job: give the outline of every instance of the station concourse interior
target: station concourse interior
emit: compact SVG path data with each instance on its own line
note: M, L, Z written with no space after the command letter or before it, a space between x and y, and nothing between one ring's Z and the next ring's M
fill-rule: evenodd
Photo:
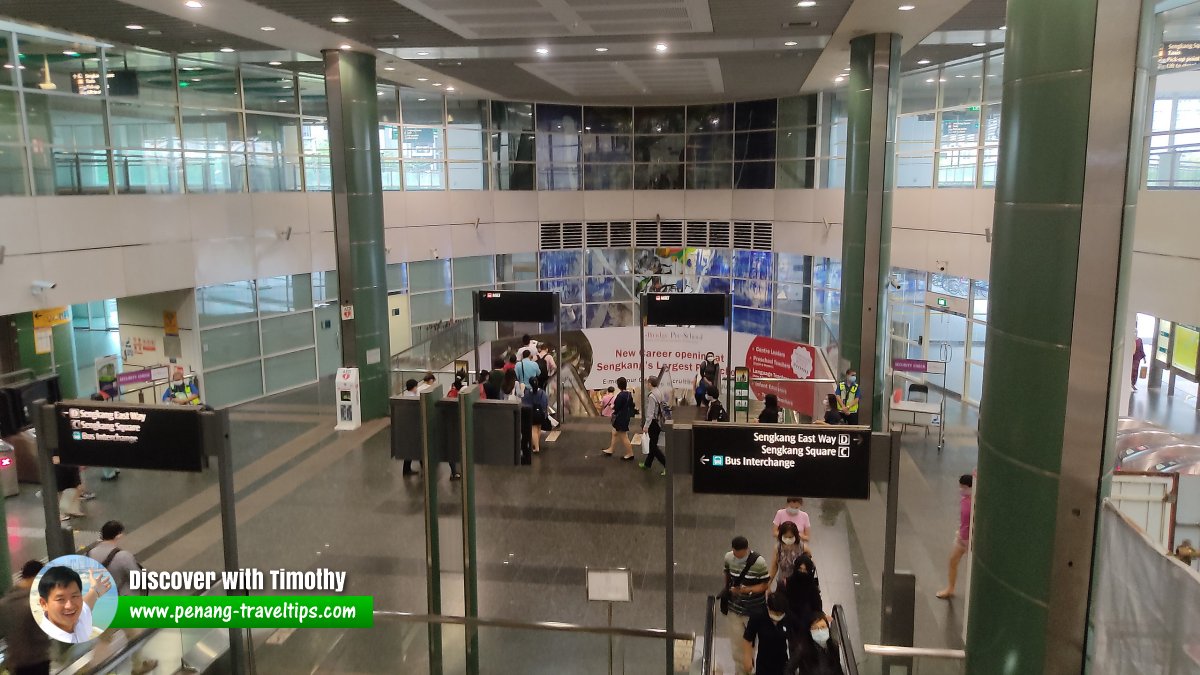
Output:
M873 452L867 499L804 496L822 601L856 673L1195 673L1200 657L1182 627L1199 616L1200 459L1200 249L1193 218L1200 200L1200 0L1038 0L690 0L678 3L496 2L217 0L53 0L0 4L0 432L0 471L10 570L53 557L65 530L76 548L94 544L107 520L125 524L123 544L148 570L223 570L228 551L217 461L194 473L87 465L66 498L43 497L33 398L91 399L138 406L202 403L228 421L240 567L346 572L346 594L373 596L372 629L249 631L255 673L739 673L741 646L707 605L723 587L722 559L739 534L770 561L777 546L771 524L787 495L700 494L685 467L706 372L733 425L754 423L768 393L782 401L782 424L819 423L827 395L857 386ZM500 467L479 447L513 440L475 435L477 462L408 466L430 429L389 420L409 386L476 389L476 372L529 348L534 369L555 362L540 450ZM91 660L98 671L182 672L207 651L234 650L205 632L161 630L135 650L110 635L94 648L55 649L53 673ZM669 465L643 468L640 415L631 421L633 462L604 454L613 430L602 397L622 375L643 414L653 374L674 408L661 437ZM552 293L549 321L489 320L478 309L485 293ZM726 310L685 326L645 320L652 297L705 293ZM629 571L629 602L591 602L586 583L590 570ZM951 550L966 548L953 597L942 598ZM1120 637L1130 623L1141 625L1137 645ZM354 368L354 406L340 376Z

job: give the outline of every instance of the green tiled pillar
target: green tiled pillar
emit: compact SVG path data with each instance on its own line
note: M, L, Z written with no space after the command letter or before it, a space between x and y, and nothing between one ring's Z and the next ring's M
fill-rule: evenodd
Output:
M860 422L881 429L886 336L883 311L887 276L890 267L891 211L895 155L894 141L896 105L899 76L900 36L895 34L871 34L851 39L851 67L848 90L847 153L843 227L841 307L839 325L840 372L852 367L859 372Z
M1140 135L1143 104L1135 101L1138 30L1146 9L1140 0L1009 0L999 160L994 217L985 373L982 399L967 647L968 674L1083 673L1088 610L1104 452L1116 410L1111 377L1125 352L1121 276L1128 270L1133 202L1140 182L1140 151L1130 165L1131 139Z
M324 50L328 106L335 235L340 302L353 307L353 318L341 322L343 366L359 368L363 420L383 417L388 413L390 346L388 332L382 192L378 134L378 112L375 57L369 54L339 50Z

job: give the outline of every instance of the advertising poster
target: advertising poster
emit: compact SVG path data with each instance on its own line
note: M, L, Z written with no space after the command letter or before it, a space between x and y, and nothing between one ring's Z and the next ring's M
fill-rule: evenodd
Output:
M783 409L810 412L815 410L814 386L800 382L763 382L758 380L766 378L805 380L818 378L816 350L815 346L760 336L751 341L746 357L746 364L750 372L754 397L760 400L767 394L776 394Z

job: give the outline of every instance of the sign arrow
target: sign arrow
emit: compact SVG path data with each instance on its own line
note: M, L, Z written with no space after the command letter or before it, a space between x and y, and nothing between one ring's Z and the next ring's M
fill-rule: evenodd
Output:
M707 465L709 462L709 457L707 456L702 456L700 460L702 464Z

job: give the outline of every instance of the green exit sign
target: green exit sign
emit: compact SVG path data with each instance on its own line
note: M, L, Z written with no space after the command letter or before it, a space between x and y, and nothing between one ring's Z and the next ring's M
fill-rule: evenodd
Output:
M948 302L946 298L939 297L938 299L937 297L937 304L941 307L946 307L948 306Z

